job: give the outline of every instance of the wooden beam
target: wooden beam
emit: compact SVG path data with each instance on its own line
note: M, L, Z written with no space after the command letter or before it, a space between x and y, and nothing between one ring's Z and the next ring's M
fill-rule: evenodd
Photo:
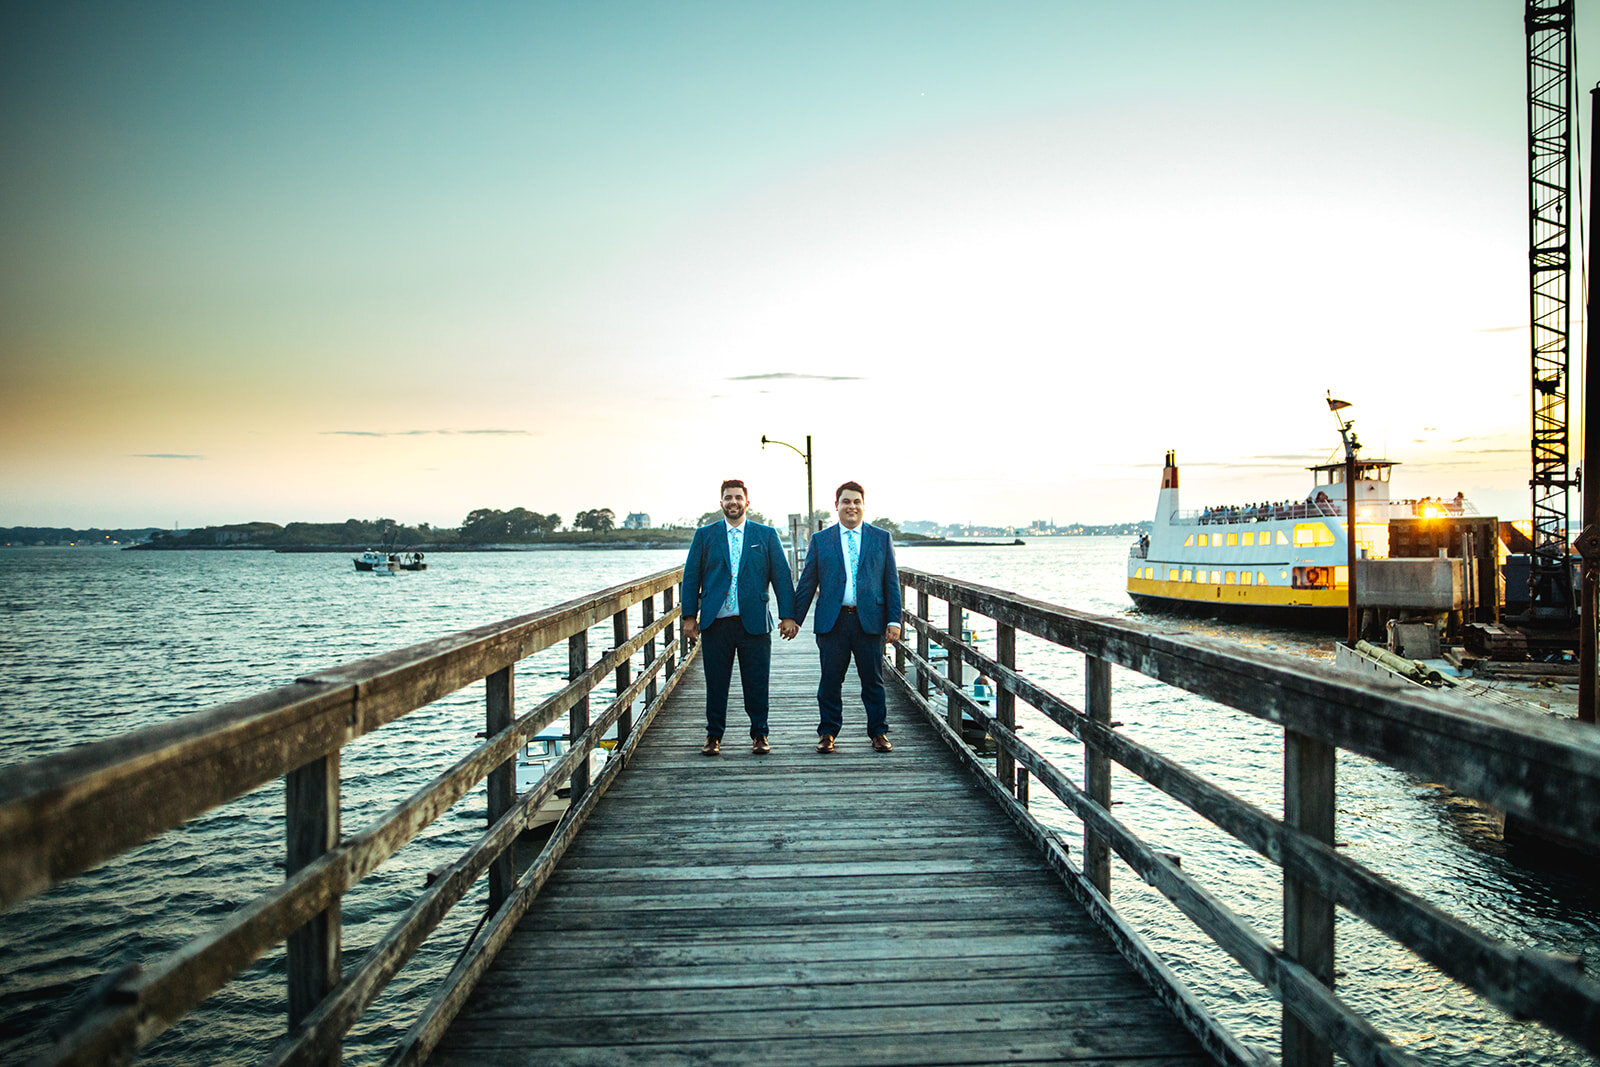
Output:
M996 662L1009 670L1015 667L1015 628L1001 622L996 628ZM1001 686L996 678L994 704L996 721L1009 729L1015 729L1015 695L1012 689ZM1008 749L997 745L995 771L996 777L1006 791L1015 795L1015 763ZM903 674L903 661L900 668Z
M582 676L587 671L587 631L572 635L568 640L569 660L569 678L574 679ZM586 691L573 705L569 712L569 735L574 739L587 730L589 725L589 698ZM576 805L590 785L590 773L587 759L581 761L574 767L571 777L571 803Z
M1331 745L1285 730L1284 749L1284 824L1304 835L1331 847L1334 843L1336 750ZM1283 937L1285 954L1299 963L1309 975L1331 989L1334 984L1334 908L1332 899L1286 870L1283 881ZM1284 1067L1332 1067L1333 1049L1286 1005L1281 1018L1281 1048Z
M340 833L340 795L339 754L333 752L291 772L285 779L286 871L291 876L338 846ZM341 930L339 897L287 937L288 1022L291 1029L301 1023L339 982ZM334 1067L341 1061L340 1047L335 1045L326 1050L317 1063Z
M963 689L963 661L958 649L963 643L963 608L956 602L951 600L948 604L948 623L947 632L958 645L952 646L946 661L945 670L946 677L959 689ZM962 708L953 694L947 698L946 712L948 725L959 736L961 732Z
M925 622L930 620L930 598L926 590L918 588L916 616ZM924 628L918 627L918 653L923 661L928 661L930 649L928 631ZM919 670L916 689L920 696L927 698L930 692L928 678Z
M629 627L628 611L624 609L613 616L613 639L615 647L620 647L627 642ZM627 689L631 682L631 658L620 663L615 670L615 692L619 695ZM617 743L621 744L632 727L632 709L631 704L624 709L617 722Z
M1111 665L1097 656L1085 656L1086 717L1109 730L1111 721ZM1084 747L1084 775L1085 791L1090 801L1108 813L1111 809L1111 783L1110 758L1106 751L1087 742ZM1089 881L1101 895L1109 900L1111 895L1109 845L1085 823L1084 832L1084 872Z
M514 718L514 668L509 666L486 678L486 736L492 738L512 725ZM510 811L516 801L515 754L490 772L487 779L487 822L491 827ZM491 915L503 904L515 882L514 843L490 866L487 910Z

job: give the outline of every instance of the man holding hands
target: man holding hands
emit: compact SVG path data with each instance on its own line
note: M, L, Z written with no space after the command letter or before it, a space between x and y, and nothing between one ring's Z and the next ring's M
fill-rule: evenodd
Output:
M892 750L888 737L886 697L882 679L882 663L885 640L897 640L901 634L902 599L892 542L888 532L863 522L864 490L858 482L848 481L836 490L838 523L813 535L796 592L794 619L803 622L814 595L818 598L814 627L821 660L821 679L817 693L819 708L818 753L831 753L843 722L842 686L853 657L856 667L867 718L867 730L876 751L886 753Z
M721 483L722 520L696 529L684 570L681 618L683 634L692 643L700 640L706 685L707 738L701 753L710 756L719 755L734 660L738 658L745 709L751 723L752 752L761 756L769 752L768 701L772 625L766 590L770 584L777 597L780 636L790 640L797 634L791 573L778 534L772 527L745 520L750 498L744 482L730 479Z

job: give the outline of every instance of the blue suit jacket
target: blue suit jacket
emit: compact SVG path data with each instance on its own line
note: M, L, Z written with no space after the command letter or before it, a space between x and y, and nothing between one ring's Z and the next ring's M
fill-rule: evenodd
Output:
M858 617L863 631L873 634L884 633L888 625L901 625L902 597L891 537L885 530L863 523L856 587ZM796 621L803 621L815 594L818 606L813 630L818 633L829 633L837 621L845 592L845 568L839 524L813 534L796 592Z
M774 623L768 611L767 587L770 583L777 596L779 618L793 618L794 592L788 562L775 528L747 520L744 526L737 595L740 618L749 634L769 633ZM732 575L726 522L720 520L697 529L686 560L682 589L682 614L697 619L702 630L714 622L728 594Z

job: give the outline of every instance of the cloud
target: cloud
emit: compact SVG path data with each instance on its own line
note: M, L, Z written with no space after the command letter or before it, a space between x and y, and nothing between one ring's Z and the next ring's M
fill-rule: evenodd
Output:
M791 372L773 372L768 373L730 377L724 380L731 381L788 380L843 381L854 381L865 380L859 376L825 375L795 373Z
M131 454L134 458L145 458L169 460L203 460L205 456L196 454L147 453Z
M496 429L469 429L465 430L439 429L396 431L372 431L350 430L321 431L321 435L337 435L376 438L403 436L442 435L510 435L533 436L532 432L524 430Z

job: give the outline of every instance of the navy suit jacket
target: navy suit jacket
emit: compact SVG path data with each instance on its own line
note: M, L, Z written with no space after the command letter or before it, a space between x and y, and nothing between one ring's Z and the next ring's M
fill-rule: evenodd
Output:
M770 584L777 597L779 618L793 618L794 591L787 559L775 528L747 520L744 524L737 597L740 618L749 634L770 633L774 623L768 611L767 589ZM732 574L726 521L720 520L696 529L685 566L682 589L682 615L697 619L702 630L714 622L728 595Z
M901 625L902 597L891 537L885 530L863 523L856 587L858 617L863 632L882 635L888 625ZM830 632L838 619L845 591L845 565L841 541L841 526L837 523L812 535L805 564L796 590L796 621L803 621L815 595L818 603L814 629L818 634Z

